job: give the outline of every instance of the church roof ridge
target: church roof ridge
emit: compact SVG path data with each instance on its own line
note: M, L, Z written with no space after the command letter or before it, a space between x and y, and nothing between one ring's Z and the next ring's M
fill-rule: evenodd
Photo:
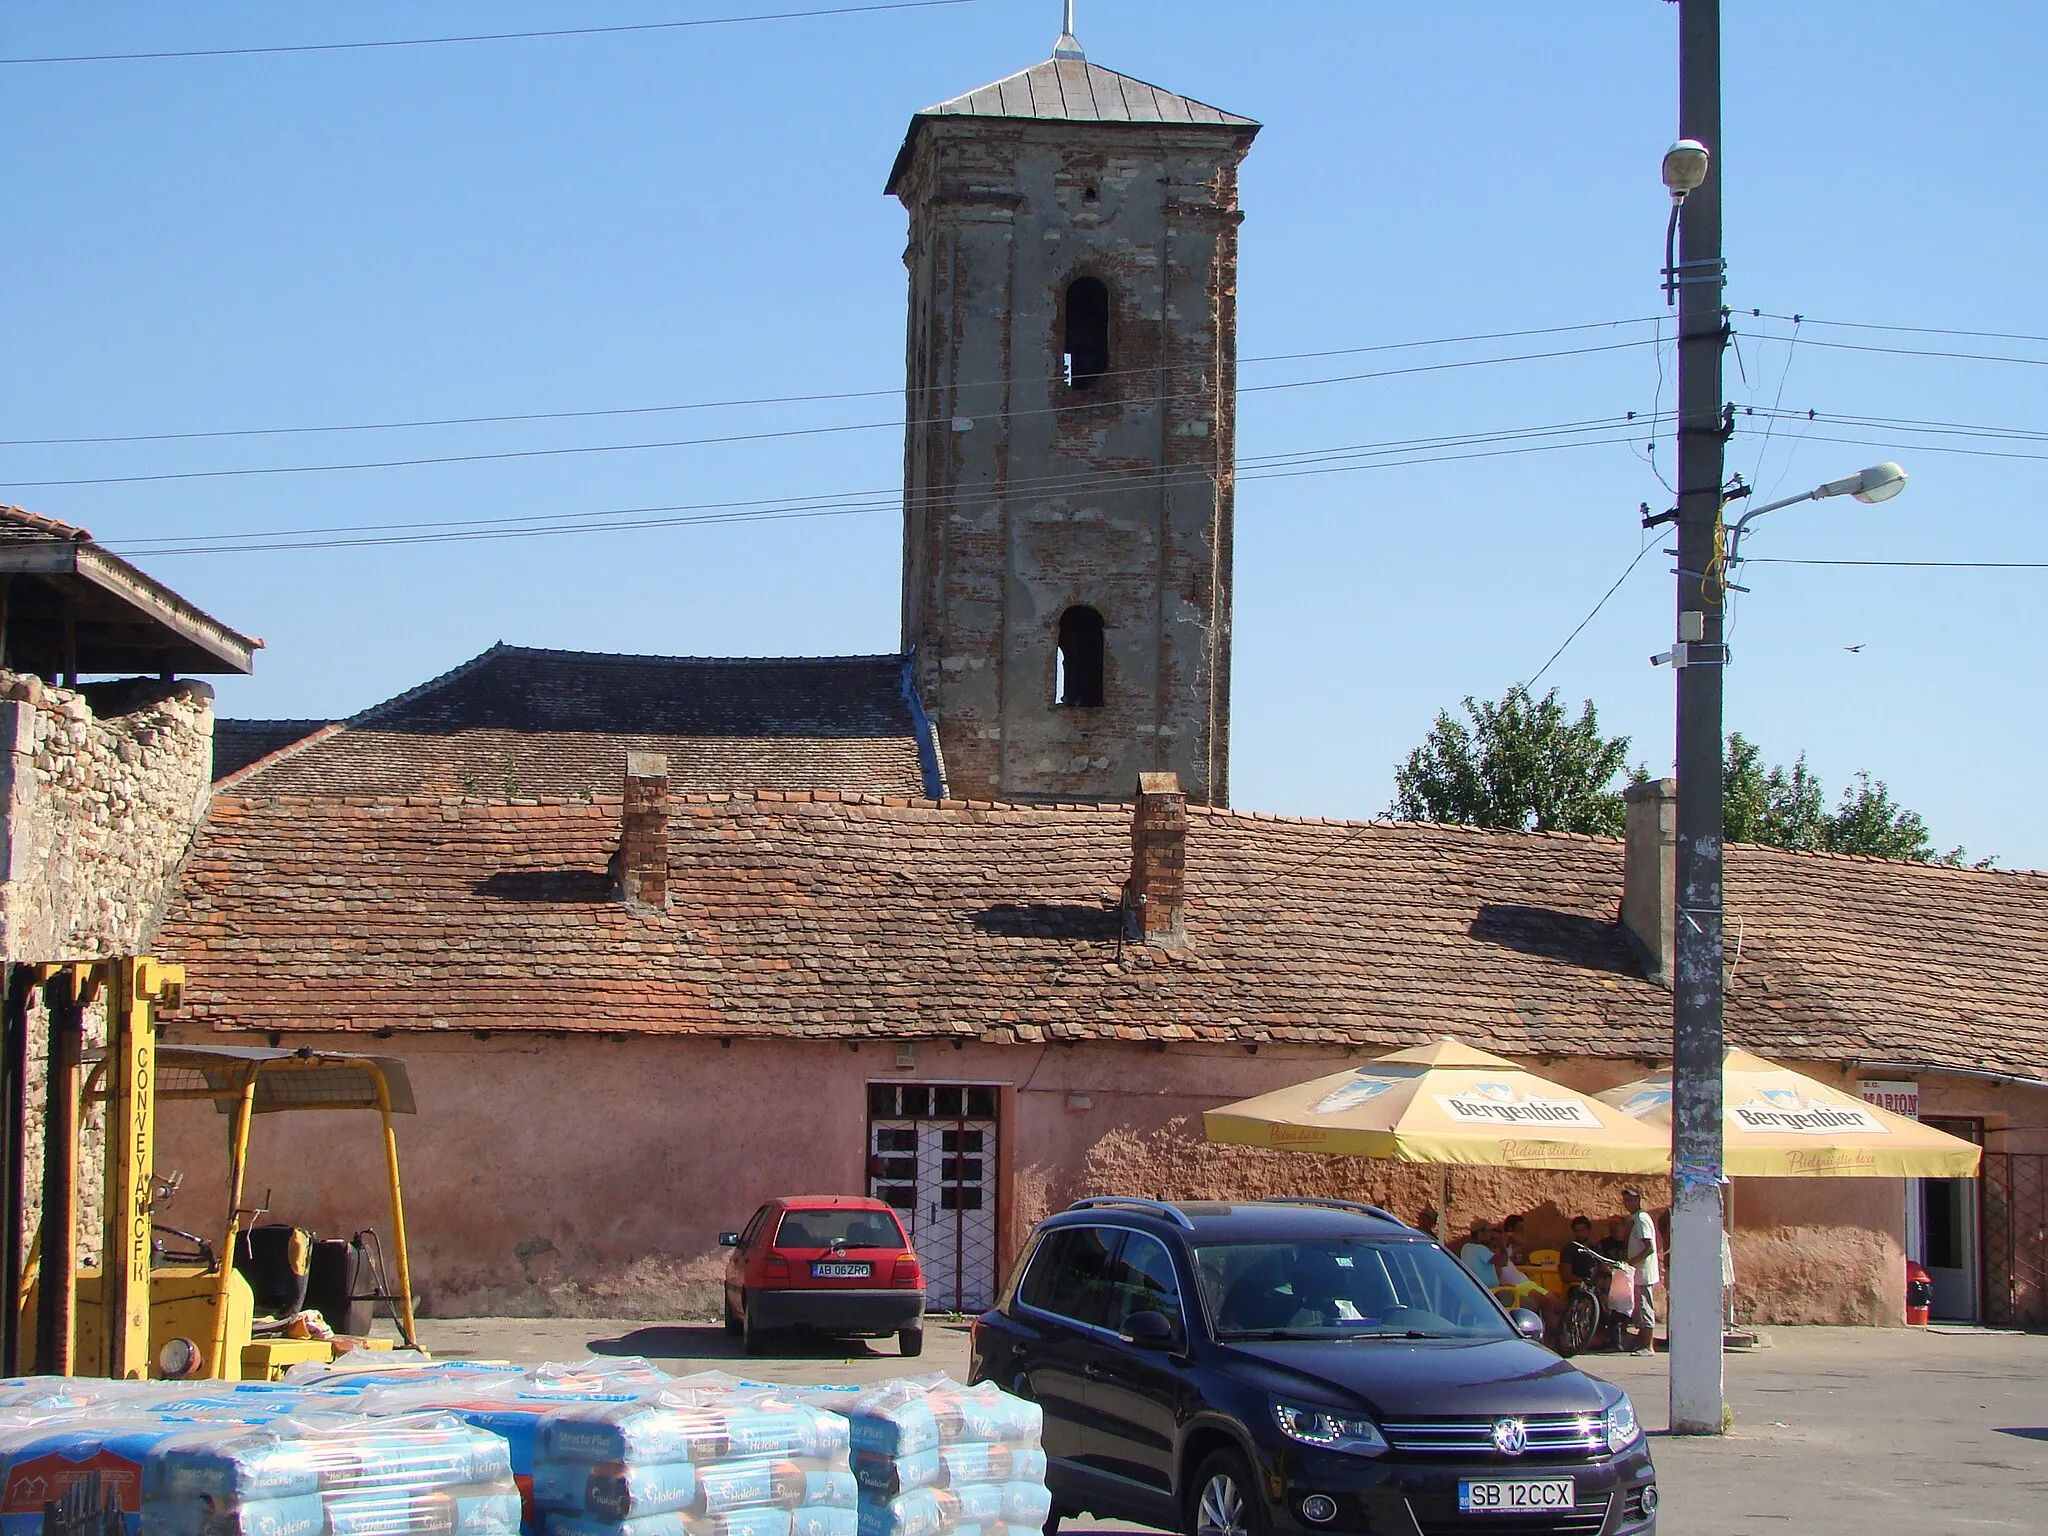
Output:
M1127 123L1158 123L1257 128L1256 121L1107 68L1079 56L1057 54L1033 66L921 110L916 117L963 116Z
M934 118L955 117L1229 129L1257 133L1259 122L1107 68L1063 48L1044 61L963 94L924 108L914 115L885 190L893 194L909 164L919 127Z

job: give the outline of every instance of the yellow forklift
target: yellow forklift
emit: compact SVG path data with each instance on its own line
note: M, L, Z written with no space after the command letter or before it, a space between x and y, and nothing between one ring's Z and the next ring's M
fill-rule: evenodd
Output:
M300 1049L158 1044L155 1015L181 1001L183 969L140 957L36 968L52 1021L42 1233L77 1230L77 1135L84 1105L104 1105L106 1160L100 1264L80 1264L77 1244L39 1239L26 1265L10 1265L21 1295L8 1341L16 1370L123 1378L269 1380L302 1361L329 1361L349 1349L390 1349L393 1341L368 1337L374 1307L388 1304L400 1344L418 1348L393 1115L416 1111L404 1063L394 1058ZM380 1117L391 1220L390 1263L375 1232L321 1242L290 1224L258 1224L264 1210L247 1204L250 1133L256 1115L333 1110L373 1111ZM218 1240L157 1222L154 1207L178 1187L178 1176L157 1177L154 1154L157 1105L207 1102L228 1119L227 1209ZM105 992L109 1041L105 1051L80 1051L83 1010Z

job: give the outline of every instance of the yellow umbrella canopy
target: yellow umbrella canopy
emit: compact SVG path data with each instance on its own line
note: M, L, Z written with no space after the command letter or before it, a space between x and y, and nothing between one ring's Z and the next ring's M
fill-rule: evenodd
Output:
M1247 1099L1204 1114L1205 1134L1213 1142L1449 1165L1506 1166L1616 1173L1662 1173L1669 1165L1669 1135L1588 1096L1554 1084L1499 1056L1446 1039L1434 1044L1397 1051L1350 1070Z
M1970 1177L1976 1175L1981 1152L1973 1144L1864 1102L1861 1098L1736 1048L1724 1054L1724 1171L1732 1177ZM1668 1136L1671 1123L1671 1073L1667 1070L1604 1092L1597 1097Z

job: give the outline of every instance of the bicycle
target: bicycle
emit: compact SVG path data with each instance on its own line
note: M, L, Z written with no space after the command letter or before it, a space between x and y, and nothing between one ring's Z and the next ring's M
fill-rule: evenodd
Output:
M1557 1354L1568 1357L1596 1347L1604 1337L1610 1345L1619 1339L1618 1329L1625 1324L1628 1314L1614 1309L1612 1288L1617 1272L1629 1269L1625 1263L1614 1260L1583 1244L1572 1241L1567 1252L1592 1262L1597 1279L1577 1277L1568 1291L1555 1329Z

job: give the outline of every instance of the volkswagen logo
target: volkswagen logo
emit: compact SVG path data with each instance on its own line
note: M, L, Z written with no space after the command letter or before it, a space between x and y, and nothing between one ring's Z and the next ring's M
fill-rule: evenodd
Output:
M1528 1443L1527 1426L1521 1418L1502 1418L1495 1421L1492 1427L1492 1441L1497 1451L1506 1456L1519 1456L1526 1451Z

